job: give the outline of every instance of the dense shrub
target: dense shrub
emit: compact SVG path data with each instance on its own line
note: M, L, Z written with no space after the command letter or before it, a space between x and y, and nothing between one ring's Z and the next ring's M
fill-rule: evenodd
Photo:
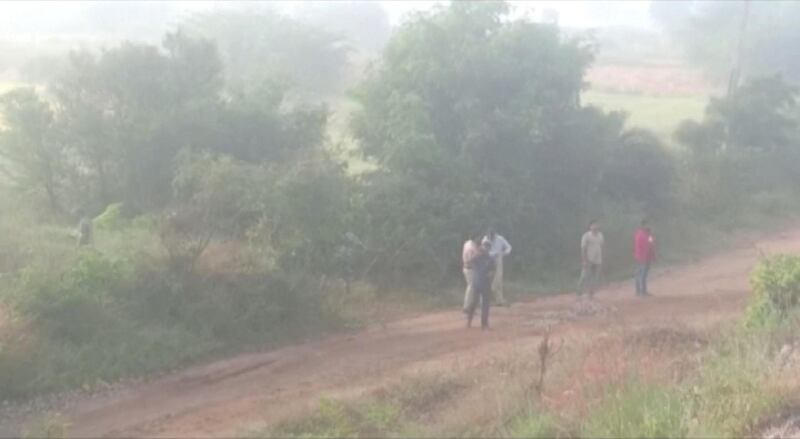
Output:
M0 340L0 394L12 398L114 380L127 376L145 374L171 367L215 353L227 352L249 346L264 346L325 329L337 321L312 283L288 278L278 272L261 271L226 273L187 273L171 271L163 256L145 251L113 251L110 255L96 248L81 248L73 259L63 259L60 271L30 266L14 277L11 289L0 296L19 316L19 328L8 328L11 334L26 332L27 336L18 340ZM127 246L142 245L129 239Z
M123 228L125 220L123 213L124 209L122 203L113 203L108 205L104 211L93 220L94 226L100 230L113 230Z
M753 273L751 280L753 291L753 296L746 311L745 324L751 327L757 327L773 325L781 322L800 301L800 256L778 255L763 259Z
M646 212L653 214L663 212L669 207L673 197L673 185L676 177L675 160L667 150L666 146L652 133L642 130L633 130L623 134L619 146L615 147L607 157L600 186L605 198L616 202L637 205Z

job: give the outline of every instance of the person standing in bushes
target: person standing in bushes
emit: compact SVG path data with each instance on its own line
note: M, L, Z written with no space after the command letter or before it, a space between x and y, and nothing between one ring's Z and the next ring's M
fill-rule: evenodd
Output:
M492 290L494 297L495 304L501 306L508 306L504 297L503 290L503 258L511 253L512 247L504 237L496 232L491 226L487 231L487 235L482 239L482 244L488 243L490 247L489 254L494 260L495 264L495 271L492 283Z
M471 259L472 271L472 288L473 292L472 297L466 308L466 327L470 329L472 322L473 316L479 300L481 305L481 329L486 331L489 327L489 312L492 293L492 279L494 274L495 264L495 260L490 254L491 244L487 241L483 241L477 254Z
M641 297L650 296L647 286L647 281L651 265L655 260L655 239L648 224L647 219L643 219L640 226L636 231L634 237L634 257L636 261L637 267L635 278L636 295Z
M93 224L92 219L87 216L84 212L78 224L78 246L80 247L85 246L91 244L93 237Z
M463 309L466 312L470 303L476 298L472 287L473 281L473 261L476 256L478 256L480 250L479 241L479 235L474 232L464 244L462 250L462 255L463 273L465 278L466 284Z
M598 221L594 220L589 222L588 231L584 233L581 239L581 252L582 268L577 291L579 298L583 297L584 293L588 292L588 299L592 299L599 282L602 266L602 258L604 243L604 237L600 229Z

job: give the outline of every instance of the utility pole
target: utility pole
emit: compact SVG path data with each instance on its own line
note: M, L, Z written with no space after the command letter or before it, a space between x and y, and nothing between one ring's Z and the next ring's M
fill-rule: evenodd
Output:
M736 56L729 80L727 94L728 96L732 94L738 86L741 74L743 63L746 31L749 18L750 6L750 0L743 0L744 5L742 19L740 24L738 46Z

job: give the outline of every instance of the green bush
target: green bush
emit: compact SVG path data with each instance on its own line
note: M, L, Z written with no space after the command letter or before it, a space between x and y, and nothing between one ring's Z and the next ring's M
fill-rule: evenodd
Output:
M680 393L665 387L643 383L633 380L614 390L610 394L592 413L586 421L581 432L582 437L652 438L671 437L685 437L688 433L688 420L686 406Z
M709 353L704 361L699 374L699 380L692 389L694 417L699 421L698 431L693 432L704 436L725 437L738 437L745 433L767 415L780 407L782 397L773 391L765 389L772 361L771 346L761 334L753 334L742 329L726 335Z
M124 227L125 223L125 219L123 215L123 207L122 203L115 203L107 206L103 212L93 220L95 227L99 230L115 230Z
M753 289L753 295L745 314L745 325L749 327L762 327L780 323L791 310L798 305L800 298L800 256L778 255L764 259L756 268L752 275L751 281Z
M0 341L0 393L10 398L22 398L41 393L85 386L168 369L215 353L230 352L250 346L262 346L317 332L339 323L324 304L324 298L306 278L291 279L279 273L266 271L229 274L191 274L170 272L162 257L145 251L132 239L143 236L139 232L129 235L128 251L114 250L125 243L108 244L116 258L95 248L81 248L73 257L61 259L62 270L29 267L16 276L9 294L2 296L21 318L21 327L10 331L26 331L25 342Z
M99 334L102 329L113 321L109 308L112 304L110 295L112 291L126 287L131 273L130 268L124 261L110 259L91 249L85 249L79 256L72 266L63 273L51 273L33 269L24 270L17 288L16 304L20 312L31 319L51 337L64 339L75 342L86 342Z
M626 203L638 205L646 212L651 214L659 211L663 211L670 206L673 196L673 185L675 181L675 161L662 141L653 133L638 129L629 131L623 134L619 143L609 154L604 165L604 171L599 187L605 198L620 203Z

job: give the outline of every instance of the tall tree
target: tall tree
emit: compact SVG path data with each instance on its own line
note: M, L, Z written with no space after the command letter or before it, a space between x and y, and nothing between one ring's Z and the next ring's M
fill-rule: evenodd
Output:
M0 162L2 169L21 188L34 188L42 191L46 196L51 208L56 211L62 211L63 207L60 195L60 189L65 177L65 166L66 156L63 144L56 135L54 123L54 116L49 104L38 96L34 89L17 89L0 97L0 113L4 122L1 126L6 126L0 132L0 157L5 163Z
M147 208L163 204L167 199L173 171L175 154L181 149L203 141L208 128L193 122L216 106L221 85L221 65L213 46L207 42L191 40L180 34L170 34L164 40L165 52L148 45L127 43L96 56L85 52L72 54L67 71L52 86L66 140L81 161L80 168L85 178L92 180L100 202L124 201L140 208Z
M495 223L511 236L535 244L519 251L534 260L564 249L561 236L554 232L572 222L579 223L600 177L603 153L617 140L622 121L590 108L581 108L577 98L583 84L583 74L593 56L579 41L565 40L553 26L509 20L507 4L499 2L458 2L407 22L390 40L380 63L356 93L363 107L353 124L362 148L380 164L380 171L371 177L370 186L378 189L366 198L377 241L393 239L384 246L397 258L385 261L389 267L426 270L437 266L443 274L459 261L453 246L478 224Z

